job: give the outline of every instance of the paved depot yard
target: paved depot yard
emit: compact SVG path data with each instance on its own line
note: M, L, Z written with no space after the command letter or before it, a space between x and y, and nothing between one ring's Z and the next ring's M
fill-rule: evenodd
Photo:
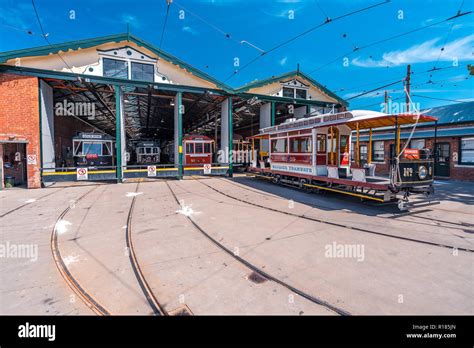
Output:
M51 252L51 234L56 225L60 254L71 275L92 298L112 314L153 314L132 267L126 242L127 223L130 229L135 254L143 275L157 300L171 314L185 306L194 314L301 314L338 315L330 306L352 314L474 314L474 238L474 183L438 182L435 189L442 204L402 213L390 206L381 206L333 194L311 194L244 176L237 176L233 179L216 178L138 182L119 184L65 184L37 190L16 189L0 191L0 217L3 254L1 258L0 314L94 314L69 286L58 270ZM257 277L250 268L217 246L203 232L236 255L282 282ZM20 258L12 254L12 249L23 245L38 253ZM285 283L318 299L315 303L293 292ZM57 219L67 207L71 207L57 224Z

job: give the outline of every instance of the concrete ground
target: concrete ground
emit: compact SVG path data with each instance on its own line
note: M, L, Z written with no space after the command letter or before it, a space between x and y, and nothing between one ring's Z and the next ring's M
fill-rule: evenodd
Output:
M294 293L285 286L266 279L255 278L252 270L222 250L201 232L198 227L241 258L278 279L332 306L352 314L474 314L474 253L454 248L474 250L474 183L436 182L436 197L442 204L401 213L393 206L381 206L335 194L312 194L238 174L234 179L213 178L92 185L93 184L56 185L46 189L30 190L15 189L0 191L0 217L1 231L0 256L0 314L94 314L74 292L60 274L51 253L51 233L56 226L60 252L69 272L85 291L112 314L129 314L148 315L153 313L131 265L126 242L127 222L133 198L135 202L130 224L133 246L143 275L157 299L167 312L174 313L186 307L194 314L243 314L332 315L337 314L322 304L316 304ZM56 221L67 207L71 207L60 220ZM28 254L18 256L19 247Z

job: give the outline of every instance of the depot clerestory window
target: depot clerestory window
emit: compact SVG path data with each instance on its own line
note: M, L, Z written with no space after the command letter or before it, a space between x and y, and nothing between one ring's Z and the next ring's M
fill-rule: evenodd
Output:
M127 79L128 79L128 63L129 62L120 60L105 58L103 58L103 76L108 77Z
M154 82L154 66L150 64L146 64L134 62L132 62L131 65L131 79L134 80L153 82Z
M307 99L307 90L299 88L297 88L283 87L282 93L283 97L295 98L302 99Z

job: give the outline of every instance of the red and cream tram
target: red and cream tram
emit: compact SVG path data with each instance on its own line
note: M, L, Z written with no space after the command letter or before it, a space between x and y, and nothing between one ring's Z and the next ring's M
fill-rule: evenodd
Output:
M206 136L198 135L188 135L183 138L184 160L184 166L198 166L206 164L212 164L213 151L213 147L214 141L210 138Z
M415 125L424 122L435 122L436 118L426 115L404 114L394 115L371 111L355 110L354 111L320 115L291 121L275 126L261 129L259 134L253 137L252 143L260 142L260 158L253 159L250 171L260 174L272 179L274 183L294 184L306 189L327 190L382 202L398 202L400 209L415 205L408 202L408 195L416 193L431 194L433 190L433 179L434 163L429 149L416 150L405 148L401 149L400 132L400 125ZM371 163L372 129L394 126L395 153L390 160L390 177L375 176L375 164ZM362 164L359 143L359 134L361 130L369 130L369 147L368 162ZM356 137L354 152L351 152L352 137ZM434 204L438 202L419 202L416 206Z

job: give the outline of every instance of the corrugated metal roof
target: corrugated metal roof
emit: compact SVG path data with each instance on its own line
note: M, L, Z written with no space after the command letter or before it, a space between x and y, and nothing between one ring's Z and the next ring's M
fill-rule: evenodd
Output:
M474 127L458 127L456 128L452 128L438 129L437 134L437 138L445 137L468 136L474 136ZM427 138L434 138L434 128L429 130L416 130L412 138L414 139ZM392 132L390 133L374 133L372 137L372 141L383 140L394 140L394 133ZM401 132L400 135L401 139L408 139L410 132ZM360 136L360 141L369 141L369 135ZM353 134L352 141L355 142L355 137Z
M422 114L438 117L438 124L451 124L455 123L462 122L474 121L474 101L469 102L459 103L426 109L421 111Z

